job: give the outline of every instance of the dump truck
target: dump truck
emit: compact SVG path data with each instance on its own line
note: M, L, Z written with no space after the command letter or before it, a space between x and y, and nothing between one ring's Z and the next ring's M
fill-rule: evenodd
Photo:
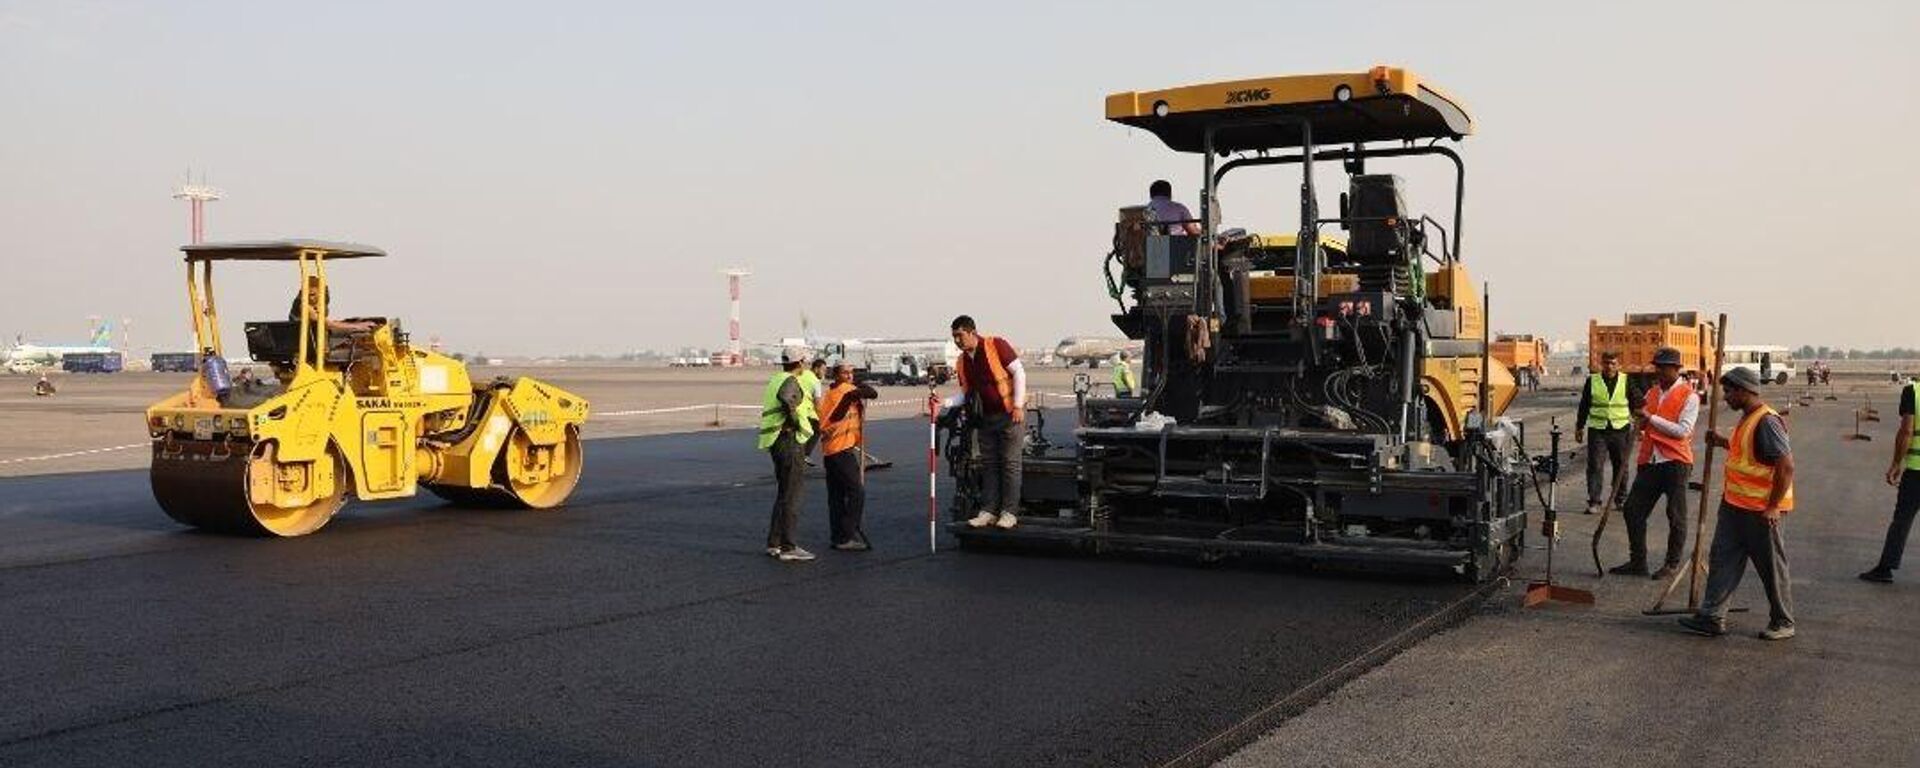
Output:
M969 405L941 415L949 470L957 482L949 528L964 547L1062 546L1088 552L1135 550L1188 553L1206 561L1245 555L1354 568L1433 569L1484 582L1505 571L1522 549L1534 462L1524 454L1519 427L1501 416L1517 392L1509 371L1489 359L1487 302L1463 261L1464 160L1450 145L1474 132L1462 102L1406 68L1379 67L1357 72L1230 81L1107 96L1106 119L1144 132L1199 164L1198 218L1184 222L1147 221L1134 207L1121 209L1105 264L1114 325L1130 339L1144 340L1142 385L1133 398L1091 398L1082 386L1072 444L1027 449L1018 526L973 528L964 520L978 510L981 468L969 436ZM1263 170L1298 174L1294 231L1259 232L1219 227L1215 214L1224 182ZM1439 219L1407 204L1407 184L1382 168L1419 162L1452 170L1452 213ZM1328 167L1341 172L1340 209L1321 213L1318 183Z
M1620 367L1638 386L1644 386L1654 375L1652 357L1661 347L1671 347L1680 351L1683 363L1681 374L1692 377L1720 370L1714 358L1718 331L1705 313L1694 311L1627 313L1619 325L1604 325L1592 318L1589 325L1589 370L1598 370L1602 353L1618 353Z
M1549 353L1548 345L1545 340L1529 334L1497 334L1492 344L1492 358L1504 365L1511 371L1518 371L1523 369L1544 370Z
M269 536L299 536L319 530L352 497L369 500L411 497L421 488L460 505L554 508L566 501L582 475L581 429L589 413L586 399L531 377L473 382L461 362L413 343L399 319L390 317L331 319L326 315L328 262L386 256L375 247L307 239L185 245L189 315L199 353L188 388L147 408L146 423L152 442L150 486L163 512L185 525L221 532ZM272 370L273 381L233 380L228 374L213 290L213 267L222 262L292 263L300 273L291 320L244 323L248 356Z

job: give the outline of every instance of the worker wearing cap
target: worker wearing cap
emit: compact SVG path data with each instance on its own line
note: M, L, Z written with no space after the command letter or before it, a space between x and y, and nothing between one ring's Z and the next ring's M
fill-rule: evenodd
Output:
M1726 601L1737 588L1750 561L1762 584L1771 608L1769 626L1758 635L1765 640L1782 640L1793 637L1796 631L1791 614L1790 580L1782 533L1784 515L1794 508L1793 482L1795 470L1785 421L1760 398L1760 379L1750 368L1736 367L1721 377L1729 406L1743 415L1730 437L1709 432L1708 443L1729 450L1723 480L1723 493L1708 561L1708 575L1702 603L1695 614L1679 619L1684 628L1710 637L1725 634Z
M977 529L995 525L1008 530L1019 524L1015 512L1019 505L1021 480L1021 455L1024 436L1023 417L1026 394L1025 372L1014 347L1003 338L981 335L971 317L961 314L950 325L953 342L962 352L956 371L962 391L946 401L947 407L966 406L978 425L975 436L982 460L982 508L966 524Z
M1129 356L1127 352L1121 351L1115 354L1110 362L1112 381L1116 397L1129 399L1137 388L1137 383L1129 362Z
M1873 568L1858 575L1863 580L1881 583L1892 583L1894 571L1900 567L1905 546L1916 515L1920 510L1920 422L1916 421L1916 384L1911 382L1903 389L1899 407L1899 427L1895 437L1892 463L1886 471L1885 480L1898 488L1893 515L1888 527L1879 560Z
M1620 372L1618 352L1606 351L1601 354L1600 372L1589 375L1577 412L1576 422L1585 428L1575 432L1575 443L1590 442L1586 458L1587 478L1587 514L1594 514L1606 498L1607 503L1618 505L1622 490L1626 487L1627 455L1630 447L1631 405L1633 400L1628 377ZM1603 468L1611 462L1611 482L1606 485L1609 495L1602 497Z
M803 487L805 446L813 437L817 421L812 400L799 380L799 374L805 370L808 353L803 347L787 347L781 355L782 370L771 377L765 389L757 442L758 449L769 452L772 461L776 483L776 497L773 505L767 541L767 554L784 562L802 562L812 560L814 556L794 543L794 538Z
M1655 503L1664 497L1669 528L1668 545L1663 567L1653 574L1653 579L1666 579L1679 569L1687 555L1688 525L1685 494L1694 462L1692 439L1700 404L1695 388L1681 377L1682 357L1677 349L1662 346L1654 355L1655 384L1646 394L1643 405L1631 411L1640 443L1637 455L1635 476L1625 503L1624 514L1629 540L1630 560L1608 571L1612 574L1647 575L1647 523Z
M843 551L868 551L870 546L863 529L864 483L862 465L865 460L862 437L864 424L865 401L877 398L878 394L873 387L853 382L853 365L841 361L833 370L833 382L819 402L820 440L828 494L830 537L833 549Z
M34 386L34 394L37 396L51 396L57 393L56 387L50 380L45 372L41 372Z

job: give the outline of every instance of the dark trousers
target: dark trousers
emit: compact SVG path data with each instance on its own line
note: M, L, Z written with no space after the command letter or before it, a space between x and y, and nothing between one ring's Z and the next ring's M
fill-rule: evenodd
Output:
M1623 515L1627 525L1631 562L1642 563L1647 561L1648 520L1656 502L1664 495L1669 531L1665 565L1677 566L1687 559L1688 528L1686 493L1692 466L1677 460L1643 465L1638 468L1626 501Z
M1726 612L1726 602L1744 577L1747 562L1751 562L1769 600L1771 625L1792 626L1790 580L1781 527L1785 522L1769 525L1761 515L1736 509L1723 503L1718 511L1716 528L1709 555L1709 571L1699 615L1722 621Z
M792 432L783 432L768 450L772 461L777 490L772 509L767 544L768 548L789 549L795 547L794 534L800 509L802 491L804 487L804 445L793 437Z
M858 448L846 450L824 457L823 462L826 479L828 497L830 540L835 544L867 541L863 529L864 487L861 475L862 452Z
M1904 549L1916 515L1920 510L1920 470L1907 469L1901 474L1893 517L1889 524L1882 551L1877 568L1891 570L1900 568Z
M1004 415L986 417L977 435L982 463L982 495L983 511L999 513L1014 513L1018 510L1020 498L1024 425Z
M1587 454L1586 458L1588 499L1589 506L1618 500L1617 496L1626 486L1627 457L1631 432L1627 427L1615 429L1587 428ZM1604 464L1609 460L1612 466L1611 478L1609 482L1603 472Z

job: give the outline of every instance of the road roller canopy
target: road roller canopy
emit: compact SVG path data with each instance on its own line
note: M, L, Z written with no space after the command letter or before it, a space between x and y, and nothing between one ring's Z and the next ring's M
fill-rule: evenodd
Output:
M1106 118L1154 133L1171 149L1184 152L1203 152L1205 132L1213 128L1215 149L1221 152L1297 147L1303 143L1298 121L1310 120L1313 143L1320 145L1399 140L1458 139L1471 134L1474 126L1462 103L1407 69L1379 66L1365 72L1288 76L1209 83L1145 92L1121 92L1106 97Z
M189 262L212 261L298 261L303 253L315 253L325 259L384 257L386 252L377 248L358 244L300 239L228 242L186 245L181 248Z

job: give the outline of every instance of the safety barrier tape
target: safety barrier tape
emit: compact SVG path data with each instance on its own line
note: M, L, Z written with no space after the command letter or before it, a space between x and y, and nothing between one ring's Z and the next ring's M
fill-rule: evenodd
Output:
M53 460L106 453L146 447L151 443L140 443L117 446L37 456L13 458L9 459L0 459L0 465L5 465Z

